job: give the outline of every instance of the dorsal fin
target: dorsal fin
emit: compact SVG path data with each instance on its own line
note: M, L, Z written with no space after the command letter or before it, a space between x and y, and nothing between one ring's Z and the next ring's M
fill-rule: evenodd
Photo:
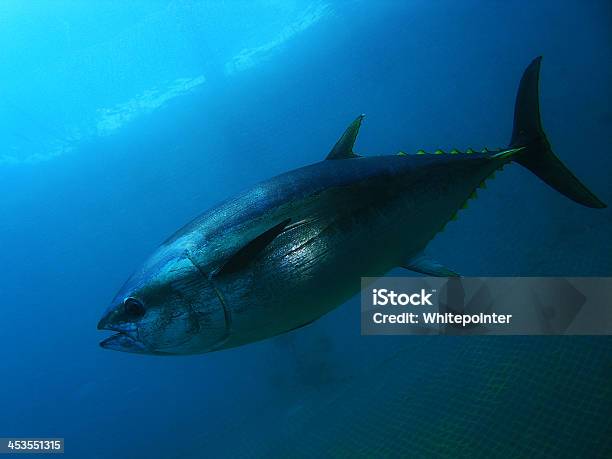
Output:
M333 160L353 158L358 156L353 151L353 147L363 119L366 115L361 114L351 123L326 157L326 160Z
M252 261L289 225L291 219L288 218L253 239L231 256L215 274L220 275L232 273L240 270L247 266Z

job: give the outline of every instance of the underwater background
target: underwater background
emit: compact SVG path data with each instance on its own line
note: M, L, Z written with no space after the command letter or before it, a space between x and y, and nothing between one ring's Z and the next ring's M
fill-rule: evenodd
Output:
M97 343L108 334L96 331L97 321L124 280L155 247L186 222L221 200L267 177L323 159L350 121L361 112L367 115L355 148L360 155L505 146L510 136L515 93L522 71L535 56L542 55L541 108L544 126L557 155L605 202L612 203L612 4L608 1L310 1L2 1L0 5L0 267L0 377L0 437L64 437L67 458L312 457L322 455L377 457L417 456L488 457L494 455L571 457L612 455L612 337L361 337L357 296L312 325L264 342L211 354L165 358L105 351ZM520 167L507 167L430 245L429 254L465 275L525 275L612 276L612 211L583 208L559 195Z

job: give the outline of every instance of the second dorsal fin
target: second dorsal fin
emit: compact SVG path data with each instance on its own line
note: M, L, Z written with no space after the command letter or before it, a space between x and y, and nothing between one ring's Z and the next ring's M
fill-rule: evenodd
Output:
M326 157L326 160L333 160L354 158L360 156L353 152L353 147L363 119L366 115L361 114L351 123Z

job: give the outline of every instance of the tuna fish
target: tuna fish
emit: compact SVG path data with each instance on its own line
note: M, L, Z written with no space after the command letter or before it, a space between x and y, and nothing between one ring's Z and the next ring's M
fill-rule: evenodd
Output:
M457 276L456 272L429 258L424 252L427 245L496 171L511 163L516 163L528 169L554 189L580 204L601 209L606 205L588 190L553 153L542 127L539 110L539 72L541 58L537 57L527 68L521 80L516 101L513 131L509 147L497 150L436 152L369 157L354 154L353 147L363 119L362 114L351 123L324 161L288 172L262 182L202 214L166 240L128 280L118 293L98 324L98 328L117 332L100 343L102 347L127 352L162 355L204 353L238 346L272 337L307 325L343 303L359 291L361 276L381 276L398 266L433 276Z

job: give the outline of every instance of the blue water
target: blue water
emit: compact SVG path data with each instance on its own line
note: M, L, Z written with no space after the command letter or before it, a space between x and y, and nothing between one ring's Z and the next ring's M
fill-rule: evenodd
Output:
M515 91L523 69L536 55L543 55L541 86L542 121L556 152L602 199L611 204L612 140L612 7L608 1L410 1L352 2L252 1L23 2L15 0L0 3L0 179L0 284L2 314L0 318L0 436L65 437L68 458L170 458L339 454L398 454L398 450L380 449L380 426L407 420L430 427L417 436L407 427L397 432L401 451L455 455L463 441L435 429L467 423L474 432L488 432L481 444L499 434L491 425L507 426L501 415L512 417L514 433L532 425L531 441L557 446L581 444L567 431L578 424L588 426L589 443L601 446L610 425L612 341L608 338L504 339L457 340L360 337L357 298L310 326L268 341L208 355L168 358L124 354L100 349L96 322L118 288L139 263L174 230L213 204L262 179L322 159L351 120L359 113L367 113L355 150L365 155L406 151L505 146L509 140ZM465 275L612 275L612 212L581 208L545 186L526 171L509 167L430 246L430 254ZM512 369L502 393L477 375L506 375L506 361ZM472 417L484 394L501 407L485 417ZM419 397L394 399L403 387ZM450 444L449 449L431 450L436 441Z

